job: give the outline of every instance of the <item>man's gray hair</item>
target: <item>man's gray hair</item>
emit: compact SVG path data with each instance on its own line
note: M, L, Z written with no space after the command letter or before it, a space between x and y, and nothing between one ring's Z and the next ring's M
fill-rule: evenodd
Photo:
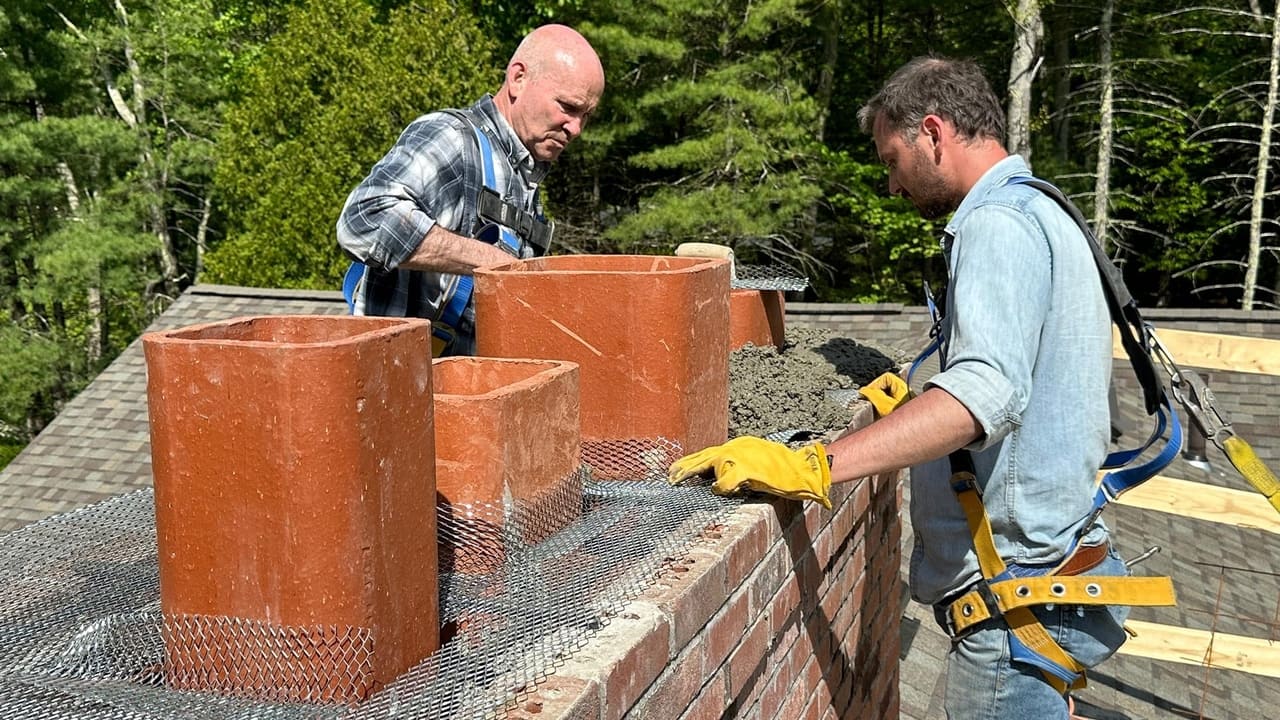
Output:
M1003 143L1005 135L1005 117L999 102L989 82L977 64L971 61L929 55L915 58L897 70L888 80L879 92L858 111L857 117L862 131L871 134L878 117L883 118L890 128L912 138L926 115L935 114L953 123L959 135L966 140L985 138Z

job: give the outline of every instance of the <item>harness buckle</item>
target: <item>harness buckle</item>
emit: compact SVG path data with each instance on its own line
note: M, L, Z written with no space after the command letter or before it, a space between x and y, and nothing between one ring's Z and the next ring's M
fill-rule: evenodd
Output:
M987 580L980 579L955 595L953 600L943 602L935 608L935 618L946 634L953 640L959 640L974 632L988 622L1002 617L1004 613L996 596L992 591ZM985 610L986 618L980 621L968 624L963 630L957 630L956 622L957 616L961 618L971 618L979 614L981 610ZM980 609L974 602L974 593L982 604Z
M1231 424L1226 416L1217 406L1213 392L1198 372L1184 369L1177 365L1171 355L1155 333L1153 327L1148 324L1146 328L1152 351L1170 377L1170 387L1171 393L1203 435L1221 449L1226 439L1235 434Z
M554 224L539 217L532 213L505 201L497 191L487 186L481 189L477 205L478 215L481 220L496 224L510 229L518 239L535 247L535 255L544 255L549 248L554 230Z

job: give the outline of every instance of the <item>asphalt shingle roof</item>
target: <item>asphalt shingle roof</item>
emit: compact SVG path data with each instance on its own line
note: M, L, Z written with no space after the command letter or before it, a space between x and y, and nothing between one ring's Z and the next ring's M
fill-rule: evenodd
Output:
M0 532L151 484L144 364L140 340L134 342L0 473ZM1280 534L1115 505L1106 514L1122 553L1129 558L1156 544L1163 550L1137 568L1140 574L1170 574L1182 600L1178 608L1135 609L1133 618L1280 641ZM1280 704L1280 680L1260 675L1123 656L1113 658L1091 675L1091 687L1080 695L1083 713L1093 718L1258 718ZM242 316L290 314L343 314L347 311L339 292L270 290L203 285L188 289L149 329L169 329ZM837 305L789 303L787 323L829 328L846 337L912 354L926 343L929 320L925 309L892 305ZM949 642L935 627L930 610L909 603L904 612L901 680L903 718L942 718L942 674ZM1237 428L1272 469L1280 468L1280 379L1260 375L1214 372L1212 387ZM1280 339L1280 313L1213 310L1148 310L1144 315L1158 327ZM1212 446L1209 472L1177 459L1164 475L1243 490L1251 489ZM1126 436L1120 446L1133 442L1145 426L1138 391L1124 361L1117 361L1117 382ZM903 513L905 549L910 547L911 530Z

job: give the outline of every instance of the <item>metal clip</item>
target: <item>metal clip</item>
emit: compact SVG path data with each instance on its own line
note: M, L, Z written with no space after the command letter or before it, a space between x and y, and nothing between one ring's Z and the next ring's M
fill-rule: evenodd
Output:
M1212 391L1197 371L1181 369L1176 363L1149 323L1145 325L1153 356L1158 359L1170 378L1170 387L1173 397L1185 410L1188 416L1203 435L1221 449L1226 439L1235 434L1228 417L1218 408Z
M942 314L936 302L929 282L927 280L923 282L923 286L927 307L930 314L932 324L929 333L930 338L937 338L941 336Z

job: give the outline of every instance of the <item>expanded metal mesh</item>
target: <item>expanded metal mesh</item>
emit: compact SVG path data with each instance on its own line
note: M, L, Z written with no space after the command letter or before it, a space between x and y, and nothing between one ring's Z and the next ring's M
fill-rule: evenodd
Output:
M350 700L368 693L374 640L367 629L348 627L282 627L247 619L165 615L160 609L153 493L144 489L0 536L0 718L351 718L459 719L495 717L529 692L685 551L707 525L719 521L736 501L713 496L704 485L672 487L665 482L667 459L679 456L679 447L663 440L584 447L584 471L548 494L533 500L446 507L439 515L441 622L446 630L440 650L360 703ZM631 480L599 480L596 467L628 468Z
M737 263L734 268L735 274L731 288L773 291L805 291L809 286L809 280L788 266L777 264L761 265Z

